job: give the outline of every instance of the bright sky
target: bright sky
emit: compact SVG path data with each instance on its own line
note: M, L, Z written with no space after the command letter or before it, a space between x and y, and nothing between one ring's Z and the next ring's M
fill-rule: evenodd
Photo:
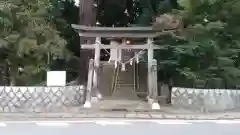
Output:
M75 5L78 6L79 6L79 1L81 0L75 0Z

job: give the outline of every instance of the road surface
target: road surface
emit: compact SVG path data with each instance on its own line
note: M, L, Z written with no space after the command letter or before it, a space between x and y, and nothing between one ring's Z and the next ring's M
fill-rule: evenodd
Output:
M229 135L240 135L240 121L236 120L229 121L227 120L210 121L206 120L160 120L125 120L108 119L104 120L96 120L74 121L4 121L0 122L0 135L147 135L145 134L154 135L158 135L162 134L167 135Z

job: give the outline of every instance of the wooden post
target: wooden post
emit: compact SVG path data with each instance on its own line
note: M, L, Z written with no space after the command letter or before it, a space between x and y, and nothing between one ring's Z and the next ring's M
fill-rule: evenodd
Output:
M154 53L153 49L153 45L152 41L153 42L152 38L148 38L147 41L148 47L149 45L148 50L148 98L151 99L152 97L152 86L153 88L152 83L152 75L151 71L152 67L153 53Z
M91 93L94 94L91 96L96 97L99 99L103 98L102 97L99 91L99 75L100 59L100 52L101 48L100 43L101 45L101 39L100 37L96 37L95 48L94 63L94 68L93 83L93 90L95 90Z
M92 86L93 75L94 65L94 60L92 59L90 59L89 63L88 78L87 87L86 96L86 100L84 106L86 108L90 108L91 106L91 100Z

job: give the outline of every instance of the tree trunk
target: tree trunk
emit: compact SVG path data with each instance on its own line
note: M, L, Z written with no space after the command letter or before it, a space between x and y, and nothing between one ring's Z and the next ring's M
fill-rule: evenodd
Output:
M171 77L169 80L168 86L169 90L169 93L167 99L167 104L172 104L172 100L171 102L172 97L172 93L173 81Z
M16 68L10 68L9 74L10 78L10 86L15 86L17 83L17 76L18 72L17 72Z
M79 17L80 20L79 21L81 25L83 25L92 26L96 24L96 7L94 6L95 2L95 0L80 0Z
M80 0L79 11L79 21L80 25L93 26L96 24L96 10L97 12L95 5L94 7L95 0ZM86 84L87 80L88 66L89 59L93 57L93 50L81 50L80 57L80 69L79 73L80 77L80 84ZM94 43L95 39L87 38L80 37L80 44L82 44L90 41L90 43Z

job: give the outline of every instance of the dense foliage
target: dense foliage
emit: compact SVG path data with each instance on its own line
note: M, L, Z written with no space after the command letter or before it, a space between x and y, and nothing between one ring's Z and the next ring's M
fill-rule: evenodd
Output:
M94 5L97 9L96 19L100 26L118 26L153 25L155 29L165 29L173 27L178 28L171 34L157 38L156 44L165 46L165 49L157 51L155 55L159 65L159 80L169 83L171 80L175 85L182 86L195 87L194 84L202 84L202 87L224 87L233 88L239 83L240 69L240 28L239 23L240 9L239 11L240 0L141 0L95 0ZM74 5L74 0L8 0L0 3L0 54L1 61L6 61L10 66L9 70L12 83L17 85L30 85L39 83L45 80L45 74L48 69L60 70L67 70L70 80L77 77L79 49L79 38L77 34L69 25L79 23L79 8Z
M0 12L0 47L4 54L1 54L5 57L1 57L2 61L6 61L9 66L9 71L12 85L21 85L25 84L27 85L39 83L45 78L46 71L49 70L51 61L64 58L65 59L69 57L69 52L65 48L66 40L61 37L59 32L56 28L56 24L54 23L52 14L49 13L53 10L53 6L49 0L9 0L5 2L3 7Z
M222 87L235 88L239 83L240 70L239 65L239 41L240 36L238 23L239 24L240 19L238 17L240 13L239 6L240 0L156 0L129 0L127 4L123 2L120 7L118 0L116 0L111 2L111 6L105 6L104 13L101 13L100 20L101 24L105 26L110 26L115 25L119 26L134 25L153 25L155 29L165 29L175 27L174 25L178 25L176 31L170 35L161 36L156 40L156 44L165 46L165 49L156 52L155 56L159 63L159 80L167 82L167 83L172 82L176 85L180 86L195 87L197 84L199 87L224 88ZM105 16L102 19L101 16Z
M157 53L160 64L160 71L165 74L167 74L167 78L163 79L173 79L175 83L180 83L180 80L184 80L192 85L194 81L200 83L207 85L207 87L223 87L234 88L239 82L240 71L239 64L240 57L239 49L240 33L238 24L240 20L239 19L240 11L238 7L240 6L240 1L236 0L204 0L200 1L184 0L178 0L179 5L184 9L178 11L174 10L169 14L182 17L183 27L172 36L162 37L158 42L160 45L165 44L169 44L166 50L163 50Z

